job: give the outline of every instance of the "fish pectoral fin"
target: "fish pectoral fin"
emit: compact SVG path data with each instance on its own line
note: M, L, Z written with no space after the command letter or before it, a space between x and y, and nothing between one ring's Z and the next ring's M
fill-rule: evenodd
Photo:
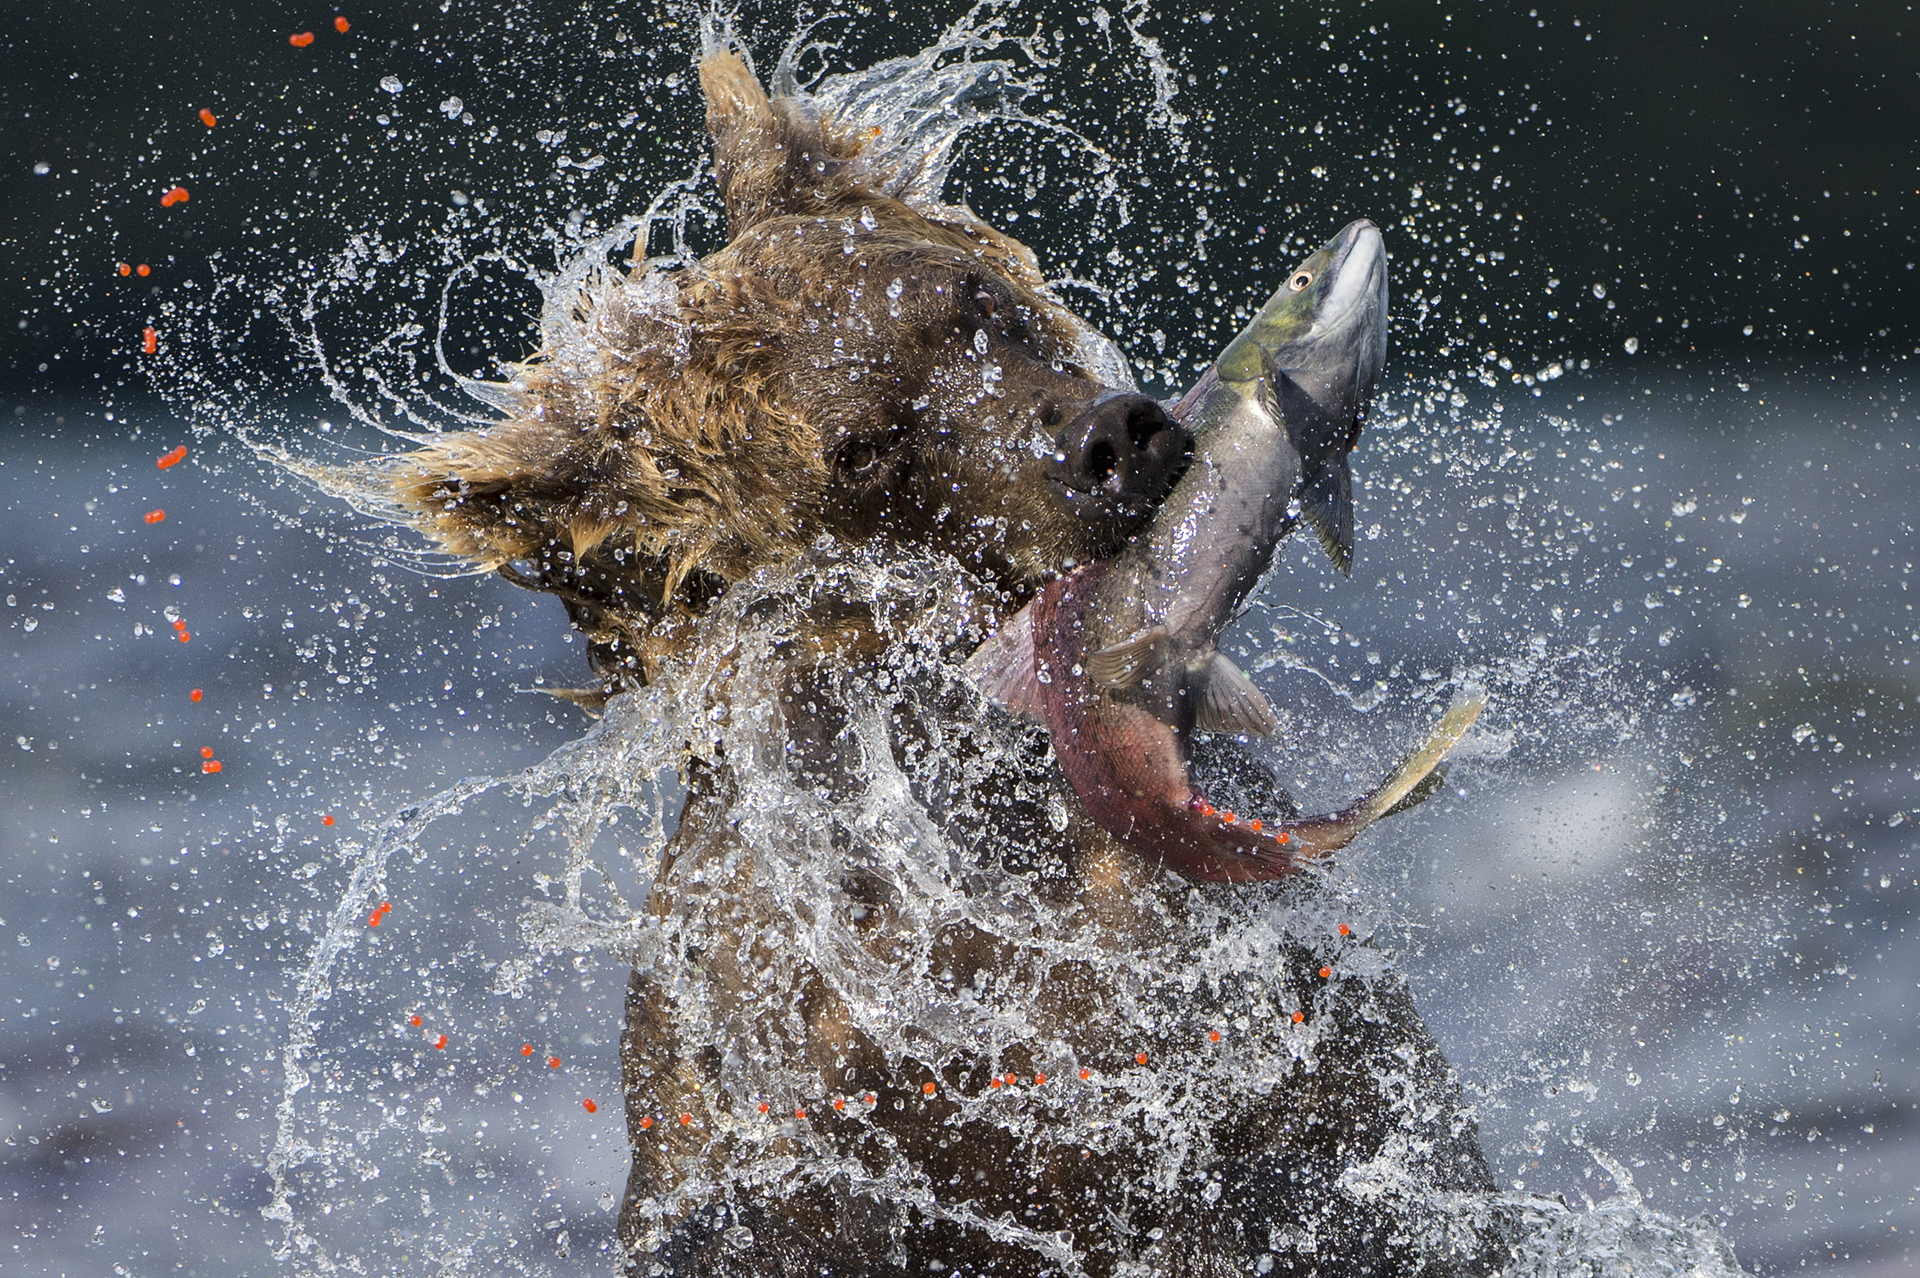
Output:
M1197 698L1196 727L1207 732L1271 736L1280 728L1278 716L1267 699L1238 667L1222 654L1215 652L1208 664L1204 687Z
M1031 609L1030 604L1009 619L967 659L965 666L968 674L985 695L1017 716L1034 721L1043 720L1041 690L1037 675Z
M1354 527L1351 474L1347 457L1343 455L1326 463L1307 484L1301 494L1302 516L1343 575L1350 575L1353 555Z
M1305 483L1300 494L1301 513L1343 575L1350 575L1354 537L1351 476L1348 459L1354 441L1353 428L1335 419L1263 350L1263 374L1257 392L1260 406L1285 428L1299 458Z
M1169 634L1163 626L1156 626L1129 640L1104 648L1086 658L1085 667L1089 679L1097 687L1110 690L1136 687L1158 654Z

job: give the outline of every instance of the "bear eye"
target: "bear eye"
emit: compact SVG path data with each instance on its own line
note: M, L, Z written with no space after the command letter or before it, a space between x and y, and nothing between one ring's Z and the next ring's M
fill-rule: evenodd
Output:
M997 300L992 293L982 287L974 292L974 303L982 315L989 318L995 315L997 306Z
M871 478L880 468L888 453L888 441L865 438L857 438L848 441L841 446L836 457L837 466L841 473L851 478L862 480Z
M1291 290L1297 292L1306 288L1313 281L1313 274L1305 269L1295 273L1288 282Z

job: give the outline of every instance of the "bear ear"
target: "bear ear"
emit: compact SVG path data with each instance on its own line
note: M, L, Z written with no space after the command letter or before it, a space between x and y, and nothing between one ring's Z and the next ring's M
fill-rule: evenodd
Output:
M784 161L780 144L781 122L775 115L764 90L739 54L727 50L704 58L698 71L707 103L707 127L713 139L715 167L720 191L724 201L730 239L737 236L749 225L767 215L768 196L779 183Z
M754 224L779 215L832 210L881 198L862 178L857 161L870 137L868 133L839 131L803 98L782 98L773 102L739 55L728 50L704 58L699 71L707 103L707 125L713 140L716 175L724 201L729 239L737 239Z

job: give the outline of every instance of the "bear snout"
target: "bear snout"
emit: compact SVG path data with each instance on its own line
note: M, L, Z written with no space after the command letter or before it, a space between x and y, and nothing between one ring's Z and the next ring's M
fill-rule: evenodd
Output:
M1135 519L1143 517L1163 500L1190 459L1191 435L1152 398L1129 392L1113 392L1094 401L1060 434L1053 457L1053 479L1077 515L1090 520Z

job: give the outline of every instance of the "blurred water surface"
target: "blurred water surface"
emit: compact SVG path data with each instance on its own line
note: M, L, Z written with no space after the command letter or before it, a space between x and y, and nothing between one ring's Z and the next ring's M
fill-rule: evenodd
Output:
M1423 685L1471 667L1497 697L1443 797L1371 834L1328 877L1413 978L1425 1016L1469 1084L1501 1182L1582 1202L1618 1192L1595 1154L1620 1161L1651 1204L1676 1215L1711 1214L1755 1271L1907 1272L1920 1185L1915 825L1913 421L1898 384L1776 372L1735 377L1569 378L1556 397L1425 407L1413 382L1396 385L1360 456L1362 547L1351 583L1332 578L1309 546L1290 546L1241 627L1242 658L1294 720L1274 760L1302 797L1336 796L1412 729ZM203 442L163 416L121 421L72 400L27 418L0 446L8 665L4 930L0 1070L9 1273L278 1272L264 1171L275 1129L290 984L341 894L343 867L373 828L463 776L511 774L584 731L579 713L534 689L578 682L585 666L556 605L489 578L437 578L393 565L376 529L230 442ZM368 962L392 962L393 1004L323 1009L390 1068L469 1099L398 1121L447 1122L512 1186L531 1263L602 1266L626 1159L616 1096L620 970L604 957L543 958L528 972L550 992L534 1025L492 976L551 852L511 794L478 801L434 836L463 855L395 867ZM165 471L154 460L180 441L194 451Z

